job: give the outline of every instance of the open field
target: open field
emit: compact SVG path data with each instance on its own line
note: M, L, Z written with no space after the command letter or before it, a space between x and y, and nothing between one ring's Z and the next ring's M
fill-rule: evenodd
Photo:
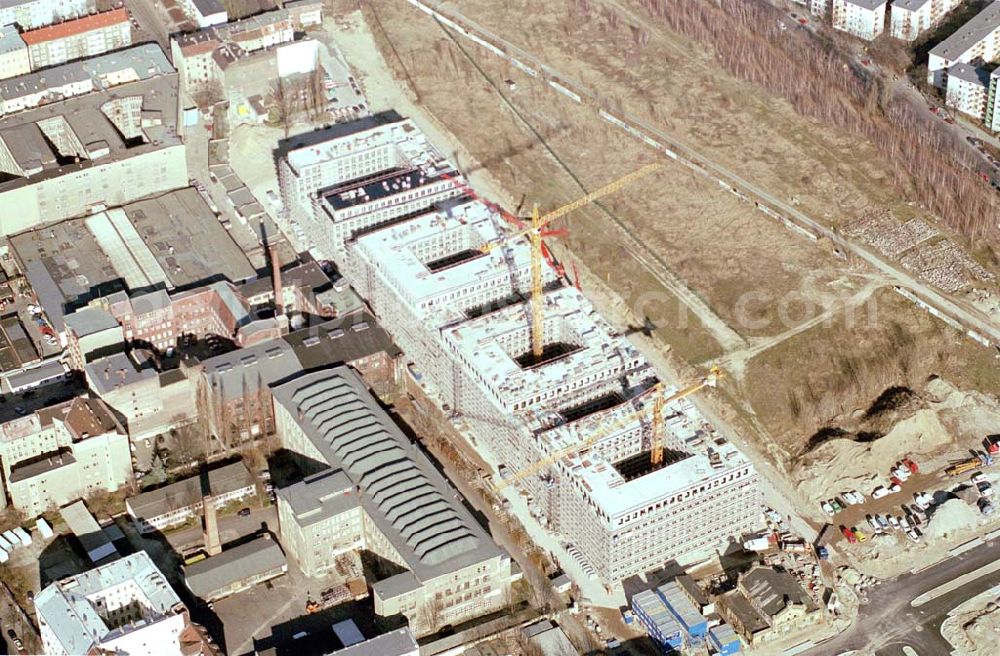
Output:
M941 374L961 387L998 390L989 351L969 343L883 286L885 282L859 264L835 259L827 245L808 242L683 167L668 163L659 171L565 221L569 236L555 240L554 249L570 271L577 261L624 300L635 326L648 317L656 327L655 333L683 362L696 363L711 359L737 370L738 389L730 388L748 423L771 434L789 460L826 419L848 408L864 407L888 386L916 384L931 373ZM504 62L450 36L431 20L400 3L376 3L365 14L384 56L400 81L411 86L416 102L459 139L474 161L456 158L465 166L478 161L508 193L497 195L525 208L530 201L552 208L650 161L650 150L613 130L590 110L552 92ZM625 60L590 61L595 49L616 43L607 26L585 26L572 37L583 41L570 58L556 47L569 42L565 29L551 26L532 48L549 54L557 66L580 78L607 76L605 87L627 93L642 82L642 70L655 78L638 95L647 98L646 116L676 131L687 131L693 143L775 189L798 190L800 206L835 223L846 223L873 206L888 208L899 222L922 215L889 190L886 168L863 145L843 143L836 135L801 120L788 107L718 73L703 58L677 59L677 37L651 32L636 71L622 69ZM841 380L835 355L842 349L872 366L886 356L880 349L889 333L899 333L900 346L889 348L895 367L855 389ZM643 68L657 42L673 77L695 76L700 83L675 85ZM707 313L694 312L656 273L665 271L707 306ZM869 299L881 312L856 335L840 321L844 315L865 312ZM828 396L814 408L801 409L806 374L826 383L819 388ZM704 90L730 94L733 101L715 105L696 96ZM901 351L915 348L917 364L906 363ZM797 402L800 418L815 410L819 421L795 419ZM640 258L634 242L648 250ZM503 34L515 42L526 36Z

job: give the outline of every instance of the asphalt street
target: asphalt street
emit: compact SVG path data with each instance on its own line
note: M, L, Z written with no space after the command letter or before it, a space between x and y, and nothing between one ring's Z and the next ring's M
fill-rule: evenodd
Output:
M908 646L920 656L934 656L951 653L951 647L940 633L941 626L950 611L968 599L1000 584L1000 571L993 572L915 608L910 603L922 594L991 563L1000 556L1000 546L995 539L916 574L908 573L871 590L868 604L862 606L855 622L850 628L836 637L803 652L799 656L828 656L861 649L872 650L879 656L902 656L904 646Z

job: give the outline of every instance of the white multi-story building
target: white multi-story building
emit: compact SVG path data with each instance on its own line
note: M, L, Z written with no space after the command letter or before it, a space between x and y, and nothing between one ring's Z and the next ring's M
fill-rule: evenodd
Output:
M651 466L650 390L659 382L655 371L630 342L615 333L576 289L566 287L548 266L543 270L545 351L538 362L531 353L529 247L523 238L483 251L482 245L503 240L501 216L486 204L466 198L450 199L383 219L370 193L368 207L351 217L361 229L336 230L332 213L314 213L315 231L326 230L326 248L419 373L426 390L476 438L476 444L495 465L518 470L612 425L616 428L596 439L585 458L566 458L522 482L530 494L533 513L577 546L598 575L609 584L661 565L669 559L693 559L724 545L727 538L755 528L761 500L755 471L748 460L714 431L689 402L675 402L667 409L664 429L670 454L663 466ZM356 133L348 123L332 142L314 143L309 162L328 152L340 153L339 168L366 167L362 175L377 178L406 167L391 150L379 158L363 147L351 152ZM377 202L400 205L412 197L412 187L383 187ZM285 169L287 201L293 204L294 164L278 164Z
M336 125L326 130L300 135L279 143L278 166L279 183L285 208L291 220L301 226L312 243L314 254L323 259L332 258L342 250L342 242L355 232L431 206L437 201L462 194L461 178L442 155L434 149L412 121L390 111L347 124Z
M28 73L31 69L27 46L14 25L0 26L0 79L6 79L19 76Z
M580 442L604 426L618 426L594 444L585 457L568 458L523 482L533 497L533 511L579 549L603 580L613 582L662 565L666 560L694 558L725 544L728 537L753 529L761 500L753 467L735 448L716 436L690 403L676 401L666 412L672 418L664 428L672 455L666 467L647 467L651 445L649 391L657 380L656 373L631 343L617 335L578 291L569 286L545 292L544 302L546 352L542 363L532 363L528 303L530 261L528 247L522 240L481 254L479 246L498 237L495 223L501 219L479 202L470 202L433 212L349 240L347 275L412 362L416 363L444 406L454 410L496 462L514 471ZM548 287L558 286L558 279L549 271Z
M997 89L1000 84L1000 69L995 69L990 75L989 88L987 98L984 120L986 127L992 131L996 132L1000 131L1000 90Z
M132 477L131 455L127 433L108 408L101 400L79 397L68 402L42 409L35 413L0 425L0 459L11 504L32 518L51 508L61 506L100 490L115 491L130 482Z
M405 615L413 632L421 636L507 607L512 562L468 512L442 474L385 413L357 373L345 366L310 373L273 388L276 431L286 449L329 468L278 493L278 510L282 540L289 557L295 559L309 577L329 574L337 555L351 549L366 549L406 570L372 584L376 613L382 616Z
M990 72L970 64L960 63L955 65L948 71L946 97L946 105L956 110L980 119L985 119L990 83Z
M808 0L808 5L810 13L815 16L820 18L824 17L829 13L830 5L830 0Z
M83 654L155 654L163 656L180 656L199 652L182 648L182 636L191 629L187 609L145 551L138 552L77 575L62 579L47 586L36 597L35 604L43 651L50 656L67 656Z
M124 7L76 19L23 33L22 38L27 45L32 71L70 61L94 56L131 45L131 27L128 12Z
M885 27L887 0L832 0L832 24L835 29L846 32L862 39L872 41L883 32Z
M906 41L914 41L922 33L940 23L948 13L960 4L960 0L894 0L889 8L890 14L890 33L892 37Z
M96 0L0 0L0 25L16 24L23 30L31 30L89 14L96 11Z
M45 223L90 213L106 207L123 205L137 199L188 185L187 163L184 146L176 131L177 105L177 74L172 72L144 80L123 84L114 89L53 102L6 117L0 123L0 172L6 174L0 178L0 234L9 236Z
M971 63L981 60L985 62L995 62L1000 56L1000 2L993 2L946 39L932 48L928 56L928 83L943 89L947 88L948 71L957 63Z

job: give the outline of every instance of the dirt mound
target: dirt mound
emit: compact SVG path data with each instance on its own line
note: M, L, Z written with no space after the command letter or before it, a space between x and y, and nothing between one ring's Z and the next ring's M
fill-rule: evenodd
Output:
M873 441L863 442L845 438L829 440L816 448L801 461L805 466L797 469L800 489L811 499L827 498L833 493L848 489L862 489L867 491L877 479L884 479L889 467L905 455L917 457L939 452L948 448L952 441L950 433L941 422L937 412L926 408L917 411L911 416L895 424L887 434ZM823 472L822 476L814 476L818 472Z
M947 619L942 627L942 634L954 647L953 653L959 656L992 656L996 651L996 638L1000 633L1000 603L995 590L971 601L959 608L960 611Z
M974 527L979 523L981 516L977 509L969 505L961 499L950 499L940 506L933 514L925 532L926 536L932 540L949 538Z

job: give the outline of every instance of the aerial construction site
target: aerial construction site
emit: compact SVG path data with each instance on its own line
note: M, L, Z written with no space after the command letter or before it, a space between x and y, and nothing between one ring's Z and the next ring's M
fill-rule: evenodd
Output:
M761 499L756 472L746 457L691 404L687 396L715 382L714 377L681 390L661 377L639 351L605 321L541 246L542 231L551 217L535 215L527 227L494 206L469 195L474 192L453 174L455 197L444 201L426 187L448 167L440 155L405 161L405 145L419 138L411 121L388 115L352 133L314 133L307 144L290 141L282 175L284 189L300 189L312 180L305 172L317 161L330 170L351 170L363 191L351 194L351 215L303 222L308 234L327 246L352 284L407 355L411 373L496 470L499 490L524 491L534 520L553 530L578 557L579 570L614 592L622 579L653 569L667 559L699 563L735 537L758 528ZM621 189L644 171L601 188L565 211ZM335 185L336 192L316 194L321 200L348 193ZM397 182L401 169L415 182Z

